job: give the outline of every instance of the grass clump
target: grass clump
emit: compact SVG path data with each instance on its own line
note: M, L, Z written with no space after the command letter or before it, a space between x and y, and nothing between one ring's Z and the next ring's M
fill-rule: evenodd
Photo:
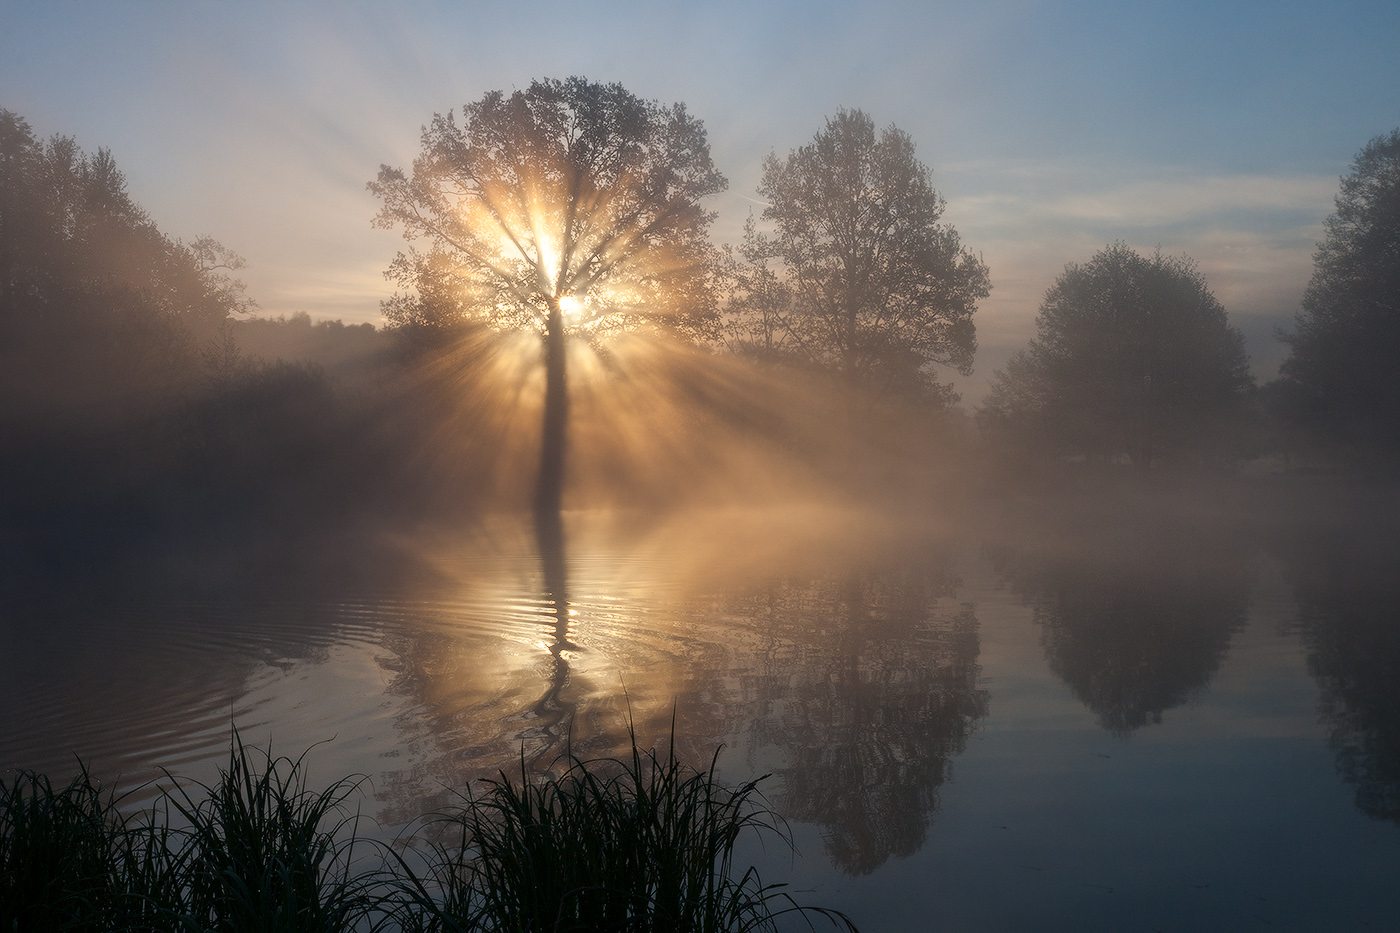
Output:
M363 779L347 777L318 792L307 787L304 754L297 759L273 756L270 748L255 761L235 733L228 766L213 786L194 785L205 793L198 801L188 787L178 786L167 798L189 825L181 834L176 866L181 880L174 909L185 929L271 933L275 931L347 931L367 915L370 901L353 865L355 819L344 806Z
M253 755L235 732L228 765L214 785L176 786L162 793L147 814L123 814L119 797L104 793L84 768L70 784L57 788L43 775L22 771L11 781L0 780L0 933L32 931L168 931L172 933L252 933L340 931L369 926L374 901L351 865L355 833L343 805L359 783L347 778L318 793L306 787L304 761Z
M776 930L780 916L796 914L810 922L815 917L852 932L855 925L838 911L800 906L777 885L764 885L754 867L737 873L735 844L747 833L770 834L788 842L781 818L764 806L755 781L729 788L716 778L717 754L706 771L696 771L677 760L673 739L664 756L639 749L633 734L630 758L585 761L569 756L563 774L531 780L522 761L518 783L503 774L480 796L469 795L460 809L439 818L453 829L451 844L433 846L423 873L407 870L402 879L409 898L402 920L404 929L452 933L563 933L567 931L735 933Z
M21 771L12 782L0 782L0 930L102 930L110 925L119 900L121 884L119 834L122 822L111 802L84 770L69 785L56 788L44 775Z
M397 930L406 933L764 933L777 930L780 918L824 921L853 933L855 926L838 911L800 906L778 885L764 885L753 867L739 873L735 846L746 833L773 834L788 842L782 819L763 806L757 780L732 788L718 781L715 760L698 772L677 760L673 740L664 755L633 746L627 758L585 761L569 756L561 773L532 779L522 759L518 782L502 775L438 820L451 843L435 842L405 855L385 846L371 865L357 858L357 819L346 806L363 779L345 778L318 792L307 784L305 761L248 750L235 731L227 766L212 785L174 782L144 814L123 814L119 797L102 791L85 769L65 787L29 771L0 782L0 933L35 931L157 931L161 933L295 933Z

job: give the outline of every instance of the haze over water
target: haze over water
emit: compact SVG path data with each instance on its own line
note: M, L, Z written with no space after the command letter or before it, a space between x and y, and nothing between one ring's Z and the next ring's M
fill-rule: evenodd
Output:
M72 773L75 754L129 786L165 770L208 780L226 755L231 721L247 740L295 753L311 744L312 776L369 775L373 791L362 805L387 839L477 776L548 763L568 748L585 757L615 753L631 716L643 742L666 742L673 714L680 750L695 762L718 750L727 780L771 774L761 787L793 827L799 858L754 850L767 878L785 879L849 913L865 929L976 929L1382 929L1400 905L1392 882L1400 857L1400 725L1390 687L1398 673L1384 539L1196 516L1139 499L1082 509L1083 521L1062 523L1050 512L970 527L822 506L694 511L660 524L598 512L569 514L565 632L527 529L504 520L428 546L380 580L271 579L235 593L187 578L94 589L61 600L38 592L6 616L0 765Z
M682 762L761 787L799 849L749 842L739 863L870 930L1376 930L1400 917L1400 484L1400 110L1400 4L1360 0L1324 4L862 3L325 4L10 4L0 28L0 782L28 768L64 781L85 765L135 812L167 781L213 781L235 741L308 761L313 785L364 774L361 832L399 843L482 779L673 742Z

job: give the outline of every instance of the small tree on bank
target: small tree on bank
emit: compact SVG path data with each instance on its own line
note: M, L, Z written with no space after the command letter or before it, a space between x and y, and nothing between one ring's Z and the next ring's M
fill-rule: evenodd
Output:
M1121 242L1104 249L1082 265L1070 264L1046 294L1036 320L1037 334L1027 349L1016 354L994 379L992 391L977 415L982 426L1050 454L1109 460L1124 458L1141 467L1165 460L1214 456L1225 425L1236 415L1251 381L1242 335L1228 323L1226 313L1191 260L1161 255L1142 256Z
M762 234L750 223L735 269L736 293L730 309L730 335L743 351L834 373L849 386L880 396L897 394L948 403L954 400L950 387L936 380L939 366L969 374L976 345L972 314L991 289L987 266L961 246L956 230L940 222L945 204L932 185L929 170L915 158L911 137L893 126L877 133L872 118L860 110L842 110L806 145L781 159L772 154L765 162L758 192L768 203L760 216L773 230Z
M464 107L460 126L452 113L435 116L422 135L422 151L409 174L385 165L368 188L384 202L375 225L402 228L406 239L426 244L428 250L399 253L387 275L419 294L394 297L384 309L393 323L475 321L500 329L528 329L541 334L546 379L541 455L535 505L539 516L559 515L563 487L568 404L566 342L570 335L593 336L646 323L694 329L714 310L708 279L710 214L699 205L704 197L722 191L727 183L712 164L703 125L681 106L640 100L618 84L601 84L576 77L536 82L508 96L497 90Z

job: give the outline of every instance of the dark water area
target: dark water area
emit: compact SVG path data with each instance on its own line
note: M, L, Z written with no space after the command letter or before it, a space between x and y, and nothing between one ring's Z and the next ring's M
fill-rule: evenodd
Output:
M1391 493L1283 493L1262 511L1227 495L1213 500L1005 502L974 522L816 506L692 512L666 520L570 513L559 562L541 562L529 522L495 520L448 537L377 542L376 549L298 562L294 552L177 554L138 573L129 565L4 580L0 646L0 768L72 774L78 755L99 775L131 787L167 772L208 781L227 754L231 723L247 741L295 755L309 746L313 782L361 772L371 779L362 807L385 839L495 769L546 765L567 748L584 757L612 754L626 742L629 716L643 743L667 741L673 722L682 756L701 766L718 750L726 780L772 774L761 786L791 827L800 854L752 848L766 880L788 880L806 901L844 909L865 930L1356 930L1392 928L1400 909L1400 532Z

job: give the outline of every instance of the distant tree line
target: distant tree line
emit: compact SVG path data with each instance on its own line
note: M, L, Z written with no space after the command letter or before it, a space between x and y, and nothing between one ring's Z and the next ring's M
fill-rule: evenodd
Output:
M385 417L388 411L413 406L380 375L393 353L383 336L368 328L259 320L237 274L244 261L209 237L183 242L165 235L127 193L125 180L108 150L86 153L68 136L39 140L21 116L0 109L0 556L0 585L88 553L103 559L153 543L214 539L256 530L270 545L315 528L328 531L371 518L408 520L444 509L434 484L471 489L460 473L423 470L415 455L432 429L412 417ZM243 347L280 343L268 331L297 338L331 367L300 359L260 358Z
M873 444L870 426L891 410L946 413L958 400L946 374L970 374L976 349L975 310L991 288L990 271L942 218L943 204L908 135L857 110L838 112L807 146L766 159L757 192L765 206L747 225L742 243L717 257L700 239L709 220L698 201L724 187L710 165L703 127L683 110L645 104L619 87L574 79L537 83L509 97L495 91L465 108L460 130L451 114L435 116L412 174L385 166L371 189L385 201L380 221L430 249L401 254L388 273L409 290L385 303L386 318L401 331L441 330L472 320L497 329L518 326L522 307L547 322L552 301L581 301L589 320L573 322L563 313L551 335L593 336L602 310L668 277L677 283L667 303L651 298L655 318L686 325L672 333L788 373L828 381L854 444ZM1394 135L1370 143L1347 178L1297 324L1284 338L1293 350L1279 380L1260 391L1252 379L1242 337L1191 258L1137 252L1121 242L1067 268L1046 293L1031 344L998 373L976 416L984 437L1004 453L1057 462L1087 461L1148 467L1227 464L1273 451L1383 449L1398 422L1384 365L1400 348L1395 329L1396 143ZM610 247L575 248L593 239L629 243L633 237L651 251L629 288L611 292L588 264L613 269ZM663 165L619 176L615 167L685 141ZM675 233L636 222L647 214L687 219ZM658 116L668 113L683 121L666 136ZM626 265L628 245L615 258Z
M978 416L988 434L1049 457L1126 461L1143 467L1164 462L1233 461L1262 453L1297 453L1344 462L1364 461L1391 469L1400 440L1400 385L1392 374L1400 355L1400 133L1399 129L1366 145L1345 177L1293 329L1279 336L1291 347L1277 380L1256 392L1241 338L1190 259L1139 255L1122 243L1109 246L1082 265L1071 264L1047 292L1036 321L1037 336L999 372Z
M431 124L411 173L385 167L371 187L384 203L379 223L402 228L411 245L389 268L404 290L384 304L389 329L259 318L237 275L244 261L212 239L172 240L132 199L109 151L85 152L69 136L40 140L19 115L0 110L0 513L7 543L77 528L211 529L271 521L287 526L445 515L442 503L482 504L495 484L519 474L522 425L500 400L519 406L525 375L507 392L484 384L503 337L525 325L536 329L549 392L564 393L564 337L592 340L604 369L618 365L603 341L625 329L691 347L697 356L661 375L682 381L669 395L715 409L749 435L784 432L739 411L761 383L736 382L734 359L826 399L813 409L862 445L878 444L873 426L899 410L898 435L923 419L945 419L957 398L945 374L970 372L976 349L975 308L991 291L990 271L942 218L944 206L908 135L857 110L837 112L805 147L766 160L758 192L766 204L735 249L714 249L702 200L726 185L711 163L703 125L681 106L642 101L620 87L576 79L539 82L509 96L496 92ZM1045 294L1031 343L999 372L977 416L984 440L1032 459L1157 465L1222 463L1268 451L1269 424L1279 448L1386 459L1400 443L1400 389L1390 373L1400 342L1400 130L1367 144L1344 179L1278 382L1255 388L1239 333L1191 260L1113 244L1062 274ZM562 449L568 395L558 396L542 442ZM709 355L716 374L706 381L693 361ZM704 417L686 414L688 429L705 438Z

